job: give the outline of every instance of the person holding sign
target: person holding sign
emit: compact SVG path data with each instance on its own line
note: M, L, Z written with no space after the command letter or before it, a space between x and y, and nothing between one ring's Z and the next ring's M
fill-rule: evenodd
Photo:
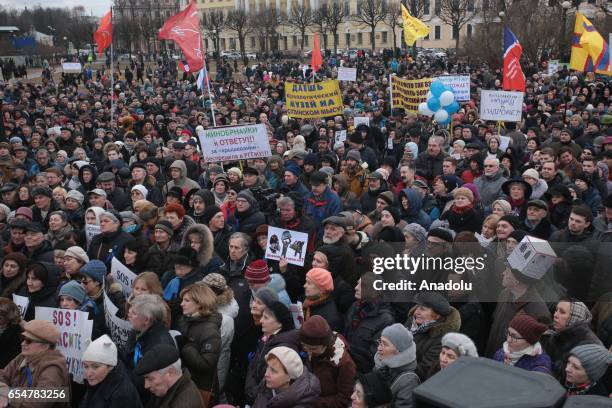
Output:
M0 350L3 350L0 354L0 367L4 367L20 353L20 337L22 330L20 325L21 319L19 309L15 303L8 299L0 297Z
M59 331L51 321L33 320L23 324L24 331L21 338L21 353L8 364L4 369L0 369L0 407L7 406L7 387L14 388L41 388L50 389L63 387L65 394L70 383L66 361L66 357L55 348L59 338Z

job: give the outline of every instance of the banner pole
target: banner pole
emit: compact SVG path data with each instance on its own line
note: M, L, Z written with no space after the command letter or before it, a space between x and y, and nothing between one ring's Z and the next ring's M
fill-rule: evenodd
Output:
M389 74L389 84L390 94L389 92L390 97L390 101L391 111L393 111L393 96L392 79L392 74Z
M114 66L113 47L114 37L112 32L111 35L110 53L111 77L111 89L110 93L111 101L111 105L110 118L111 123L110 125L112 130L112 123L114 119L114 99L113 95L114 89ZM111 7L111 27L112 25L112 16L113 18L112 5Z

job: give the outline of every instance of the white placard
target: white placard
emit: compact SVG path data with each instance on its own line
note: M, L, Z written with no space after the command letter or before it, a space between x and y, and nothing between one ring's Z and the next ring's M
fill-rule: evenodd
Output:
M204 160L209 163L215 162L231 161L258 158L263 158L271 156L271 152L268 137L268 132L265 124L258 124L254 125L226 127L208 129L197 132L202 149Z
M514 122L521 122L524 92L502 91L482 90L481 97L481 103L480 118L483 120L501 121Z
M338 80L343 81L356 81L357 72L357 68L341 67L339 68L338 69Z
M500 134L500 150L504 152L506 152L506 150L510 144L511 139L507 136L501 136Z
M552 75L558 72L559 70L559 60L549 60L548 65L548 75Z
M58 330L60 334L57 348L66 358L69 373L73 375L74 380L79 383L83 383L84 375L82 360L82 356L87 346L87 340L91 338L93 326L93 320L89 320L89 313L77 310L73 310L41 307L35 307L35 320L51 321Z
M343 142L346 141L347 137L347 131L345 130L335 131L335 143L339 142Z
M79 63L66 62L62 63L62 69L64 73L81 73L82 69L82 67L80 63Z
M29 303L29 298L24 296L13 294L13 301L16 305L18 308L20 312L21 319L25 320L25 317Z
M302 303L298 301L296 304L291 304L289 308L290 311L292 315L294 322L295 329L300 329L304 321L303 307Z
M122 291L125 297L127 298L131 295L132 291L133 281L136 279L137 275L130 270L115 257L112 258L111 265L111 269L110 273L114 281L120 283L122 287Z
M265 259L278 260L282 257L286 259L288 263L303 267L308 243L308 234L306 233L290 230L274 227L268 227L268 242L266 248Z
M90 245L92 238L101 233L101 230L99 225L95 225L87 224L85 226L86 244L88 249Z
M447 76L442 76L433 78L433 80L438 80L447 86L453 89L456 101L470 101L470 87L471 81L469 75L449 75Z
M368 116L365 116L361 117L354 117L354 125L356 129L360 124L364 124L369 127L370 123L370 119Z
M120 350L125 351L125 349L129 335L132 329L131 323L116 316L116 313L118 309L104 291L104 298L105 314L106 326L108 327L110 336L113 341Z

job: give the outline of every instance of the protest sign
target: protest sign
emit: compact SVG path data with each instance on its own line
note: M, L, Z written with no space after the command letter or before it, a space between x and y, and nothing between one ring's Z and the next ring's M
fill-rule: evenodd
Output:
M470 101L470 75L446 75L444 76L437 77L433 80L439 80L445 85L450 87L453 91L456 101Z
M132 329L130 322L117 317L116 314L118 309L104 291L104 302L106 326L108 327L110 337L120 350L125 351L125 349L129 335Z
M339 68L338 69L338 80L343 81L356 81L357 69L358 68L341 67Z
M97 235L101 233L101 230L99 225L94 225L88 224L86 225L85 226L85 232L87 248L89 248L92 238Z
M354 125L356 129L360 124L364 124L369 127L370 118L367 116L363 116L365 117L355 117L354 120Z
M391 76L391 102L392 108L404 108L408 112L418 112L418 108L419 104L426 101L428 92L431 84L432 78L427 78L412 80L402 79L395 76Z
M133 281L136 279L137 275L131 271L114 256L111 263L111 269L110 273L114 281L120 283L122 287L122 292L126 298L130 296L132 292Z
M335 143L339 142L343 142L346 140L347 136L347 131L345 130L335 131Z
M290 311L292 315L294 322L295 328L298 329L301 327L304 322L304 318L303 309L302 303L298 301L296 304L291 304L289 308Z
M66 62L62 63L62 69L64 73L79 73L82 71L82 67L80 63L79 63Z
M552 75L558 72L559 70L559 60L550 60L548 63L548 75Z
M286 259L288 263L303 267L308 243L308 234L306 233L274 227L268 227L268 243L266 247L265 259L278 260L282 257Z
M18 308L20 313L21 319L25 319L25 317L29 303L29 298L24 296L20 296L15 294L13 294L13 301Z
M517 122L521 121L524 92L482 90L481 97L481 107L480 118L483 120Z
M74 380L79 383L83 383L84 373L82 363L82 356L87 346L87 340L91 338L93 326L93 320L89 320L89 313L82 311L42 307L35 307L35 319L49 321L58 329L60 334L57 348L66 358L69 373L73 375Z
M198 132L198 135L202 149L203 157L206 162L218 162L270 157L271 153L266 125L262 124L255 125L224 127L203 130Z
M500 150L505 152L508 147L510 144L510 137L506 136L500 136Z
M293 118L319 118L338 115L343 115L344 109L342 96L337 79L323 82L299 84L287 82L285 84L287 115Z

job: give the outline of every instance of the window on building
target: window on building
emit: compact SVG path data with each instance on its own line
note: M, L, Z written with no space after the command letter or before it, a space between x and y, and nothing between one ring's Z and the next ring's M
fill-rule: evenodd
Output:
M256 44L256 40L255 37L250 37L250 44L251 42L250 46L251 48L255 48Z
M362 0L357 0L356 9L356 14L361 14L362 10Z
M388 33L389 32L385 31L380 34L382 34L382 38L381 40L383 44L386 44L388 40Z
M344 14L347 16L351 15L350 14L350 0L345 0L344 3Z
M339 36L336 32L336 34L334 34L334 43L337 47L339 44Z
M309 46L309 37L310 36L306 35L304 37L304 42L305 46Z
M298 42L297 40L297 36L295 35L293 36L292 37L292 43L293 47L297 47Z
M226 40L227 39L223 38L221 40L221 49L225 50L227 49L226 44Z
M474 2L473 0L469 0L467 4L467 11L469 12L473 12L475 11L475 7Z
M350 33L346 33L345 36L345 42L347 47L350 47L351 43L351 37Z
M472 37L473 33L473 26L471 24L467 24L467 37L470 38Z
M207 38L204 39L205 43L205 48L208 49L209 49L209 45L208 40Z
M362 45L363 43L363 35L362 33L358 33L357 36L357 43L358 45Z
M459 29L457 27L453 27L452 30L452 39L454 39L454 40L458 38L459 34Z
M439 15L441 10L441 6L440 1L442 0L434 0L434 11L435 15Z
M435 30L434 39L436 40L440 40L441 36L441 26L435 26Z
M596 0L588 0L588 4L596 4Z
M424 0L424 15L429 15L430 13L430 0Z
M289 37L285 36L283 38L284 45L284 49L287 50L288 50L288 38Z

